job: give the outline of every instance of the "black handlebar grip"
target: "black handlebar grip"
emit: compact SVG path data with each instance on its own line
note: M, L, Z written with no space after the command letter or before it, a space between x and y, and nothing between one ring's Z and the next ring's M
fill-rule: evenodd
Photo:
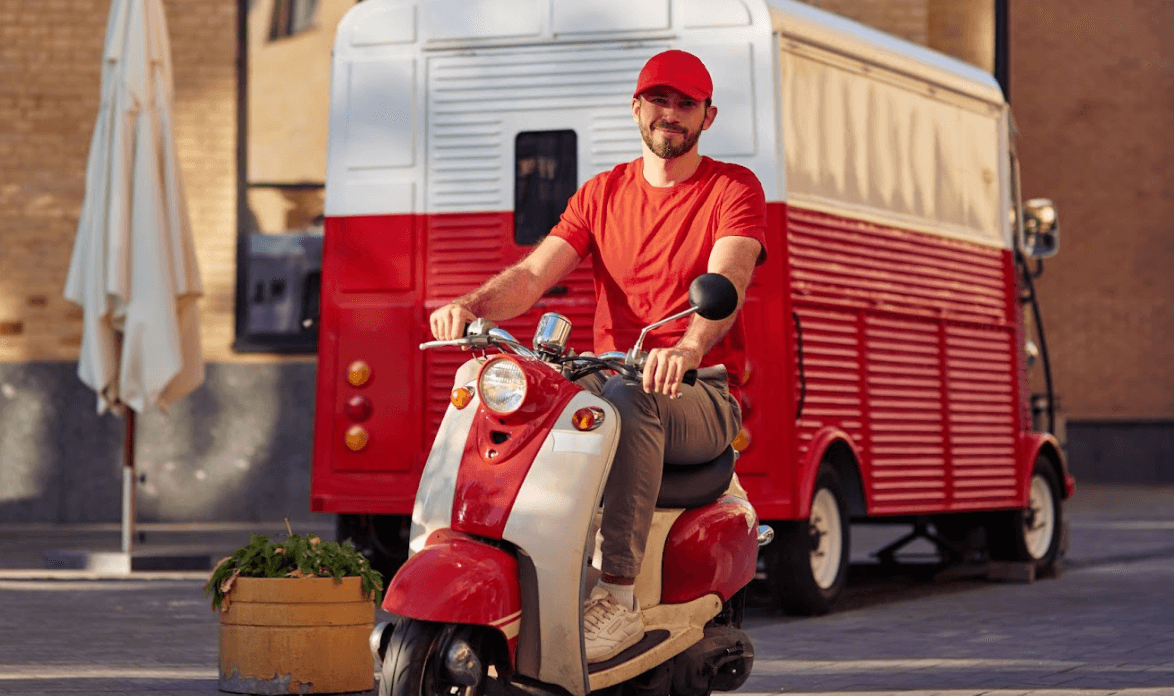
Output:
M697 379L698 373L697 369L691 369L686 371L682 378L682 383L689 386L694 386Z

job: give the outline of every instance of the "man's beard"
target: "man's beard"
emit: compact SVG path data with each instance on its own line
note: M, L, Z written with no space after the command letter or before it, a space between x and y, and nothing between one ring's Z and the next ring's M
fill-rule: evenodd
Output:
M671 140L666 139L657 145L653 138L653 127L671 130L677 127L663 122L646 125L642 125L640 130L644 142L654 154L663 159L671 159L679 157L687 153L693 149L699 138L701 130L691 132L684 127L684 137L679 145L673 145Z

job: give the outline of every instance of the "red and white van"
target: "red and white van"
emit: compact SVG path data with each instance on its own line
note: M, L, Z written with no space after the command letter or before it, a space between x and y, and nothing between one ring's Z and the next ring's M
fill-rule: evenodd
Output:
M1011 113L994 78L972 66L803 4L777 0L368 0L354 7L339 25L333 55L312 510L340 514L340 532L387 565L401 561L418 478L449 397L452 376L465 355L416 348L428 335L427 314L522 256L548 231L574 190L593 175L640 155L640 137L630 114L631 91L642 63L661 50L678 47L700 55L713 74L719 117L700 142L702 154L748 166L763 182L769 204L768 261L758 269L742 315L751 340L738 474L759 514L780 533L765 564L784 608L807 613L825 611L844 584L851 521L909 521L954 558L979 551L1044 567L1055 562L1062 543L1062 502L1074 489L1055 438L1032 430L1023 297L1032 295L1026 258L1056 251L1055 209L1046 201L1019 202ZM546 310L560 312L575 323L570 345L588 349L594 300L587 262L529 312L504 326L522 336Z

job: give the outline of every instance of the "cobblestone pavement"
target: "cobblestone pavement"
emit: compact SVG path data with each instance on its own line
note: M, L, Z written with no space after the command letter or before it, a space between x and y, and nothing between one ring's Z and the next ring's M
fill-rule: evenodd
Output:
M741 693L811 696L1174 696L1174 519L1174 489L1083 488L1068 510L1072 533L1067 570L1061 577L1028 584L1004 584L973 580L928 581L899 577L861 579L848 591L846 607L824 617L805 619L784 618L760 599L748 609L746 624L758 652L753 672ZM62 536L29 528L0 528L0 602L0 694L217 694L217 620L201 590L202 574L178 573L137 574L125 579L88 579L80 574L33 568L37 549L60 545ZM867 550L884 544L879 531L866 529L858 533L854 558L867 558ZM238 530L200 531L215 553ZM176 546L182 530L156 530L147 533ZM72 530L67 539L85 541L86 530ZM886 530L888 540L904 531Z

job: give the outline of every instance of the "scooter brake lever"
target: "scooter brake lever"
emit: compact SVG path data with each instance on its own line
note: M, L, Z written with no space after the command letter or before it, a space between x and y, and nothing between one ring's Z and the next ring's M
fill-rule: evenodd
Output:
M491 341L489 336L481 335L467 336L458 339L430 341L419 344L419 350L425 350L442 347L459 347L471 349L481 349L489 347Z

